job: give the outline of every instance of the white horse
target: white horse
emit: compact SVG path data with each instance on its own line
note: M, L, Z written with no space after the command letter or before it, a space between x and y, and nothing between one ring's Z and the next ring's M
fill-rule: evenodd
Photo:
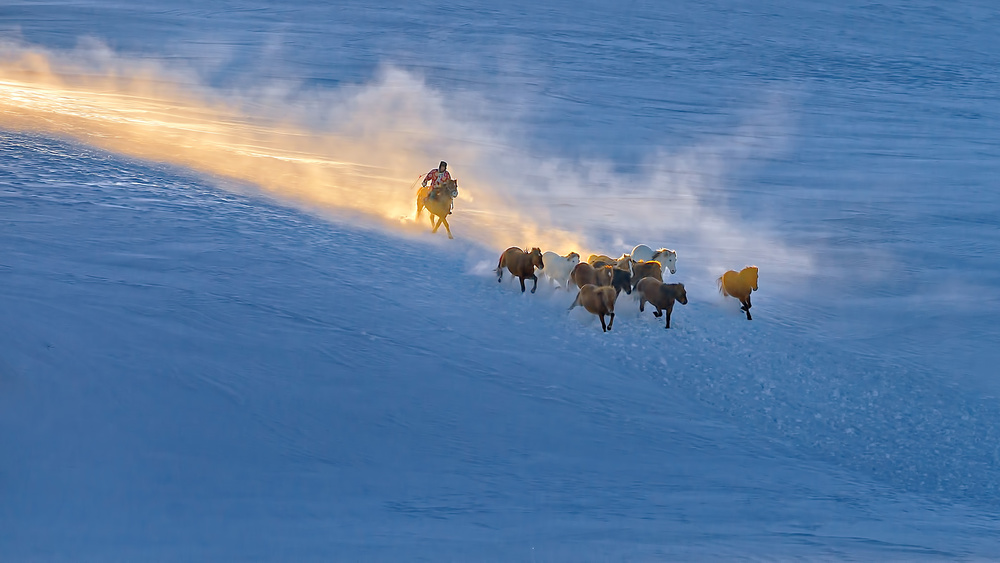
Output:
M572 252L565 256L561 256L552 251L548 251L542 254L544 267L538 273L544 275L558 284L560 288L568 289L570 283L570 274L576 265L580 263L580 257L578 253Z
M634 247L630 254L631 260L636 262L643 261L656 261L669 270L671 274L676 274L676 263L677 255L674 250L662 248L654 252L651 248L643 244Z

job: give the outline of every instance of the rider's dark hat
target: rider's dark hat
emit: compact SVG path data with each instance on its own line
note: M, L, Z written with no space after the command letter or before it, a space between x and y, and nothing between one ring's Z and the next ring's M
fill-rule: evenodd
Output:
M441 161L439 165L439 169L442 166L447 166L447 163L445 161Z

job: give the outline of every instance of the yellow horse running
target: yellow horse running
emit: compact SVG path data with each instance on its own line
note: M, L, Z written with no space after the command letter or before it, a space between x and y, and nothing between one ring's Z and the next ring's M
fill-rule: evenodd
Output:
M717 279L720 291L725 296L731 296L740 300L741 304L741 310L746 313L747 320L753 320L749 310L752 306L750 298L751 292L758 290L758 268L755 266L747 266L739 272L729 270Z
M432 233L436 232L443 223L450 239L454 238L450 230L447 217L451 212L453 205L453 201L458 195L458 187L457 180L445 180L438 188L423 187L418 190L416 198L416 219L420 217L422 211L425 207L430 214ZM431 199L432 189L435 196ZM435 225L435 217L437 217L437 222Z

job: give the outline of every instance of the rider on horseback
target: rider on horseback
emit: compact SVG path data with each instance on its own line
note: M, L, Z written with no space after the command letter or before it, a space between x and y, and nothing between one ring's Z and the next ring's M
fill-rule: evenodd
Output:
M421 186L425 188L430 181L432 188L428 197L435 200L440 192L441 184L446 181L451 180L450 174L447 170L447 164L445 161L441 161L438 168L430 170L422 181Z

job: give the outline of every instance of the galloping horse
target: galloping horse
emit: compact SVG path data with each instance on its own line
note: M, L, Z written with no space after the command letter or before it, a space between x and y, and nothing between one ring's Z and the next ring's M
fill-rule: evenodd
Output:
M432 233L436 233L440 226L444 225L450 239L454 239L447 220L453 206L453 200L458 197L458 187L457 180L451 179L441 183L435 198L430 198L432 187L423 187L418 190L416 198L416 219L420 217L422 211L425 207L430 214ZM439 219L436 225L434 220L435 216Z
M725 296L731 296L740 300L741 304L741 310L746 313L747 320L752 320L750 309L752 306L750 298L751 292L758 290L758 268L755 266L747 266L738 273L732 270L727 271L717 279L720 291Z
M525 279L532 279L534 283L531 293L535 293L537 288L537 277L535 273L535 268L544 269L544 262L541 250L535 246L528 253L517 247L510 247L502 253L495 271L498 277L498 282L502 281L504 267L514 276L519 278L522 293L526 291Z

